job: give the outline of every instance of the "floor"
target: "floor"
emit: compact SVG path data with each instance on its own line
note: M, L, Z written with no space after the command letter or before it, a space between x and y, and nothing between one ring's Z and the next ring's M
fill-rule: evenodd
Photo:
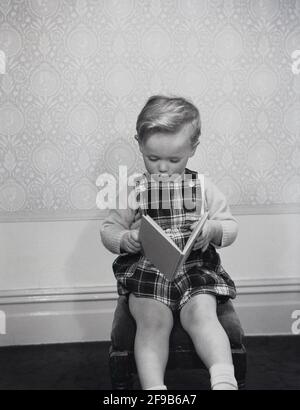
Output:
M4 347L0 347L0 389L44 389L61 390L68 389L107 390L111 389L108 362L108 342L90 342L86 343ZM246 337L245 342L248 357L247 390L253 390L300 390L300 336L271 336L267 337ZM192 389L199 390L209 389L208 374L205 370L177 370L166 373L165 382L169 389L182 390ZM135 387L139 388L138 381Z

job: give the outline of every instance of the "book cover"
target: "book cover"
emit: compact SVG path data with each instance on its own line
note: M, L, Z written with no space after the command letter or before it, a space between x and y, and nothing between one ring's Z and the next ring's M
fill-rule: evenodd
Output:
M208 212L204 213L191 233L190 237L187 242L182 252L177 245L151 217L147 215L143 215L142 218L139 236L141 242L144 255L166 276L168 280L173 280L177 272L182 266L188 257L201 230L208 216Z

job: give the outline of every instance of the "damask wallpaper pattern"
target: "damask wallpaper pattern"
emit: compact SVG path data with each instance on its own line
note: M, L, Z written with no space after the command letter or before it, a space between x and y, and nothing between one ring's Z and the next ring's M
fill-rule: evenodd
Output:
M0 48L6 56L6 66L0 77L0 217L2 221L72 218L96 218L102 215L95 205L97 190L95 182L99 173L110 172L117 176L120 165L127 165L129 174L143 169L134 137L136 117L148 97L156 93L180 94L192 99L200 109L203 125L200 147L191 164L211 177L224 192L235 209L273 209L299 211L300 195L300 68L300 62L293 60L292 54L300 48L300 0L17 0L0 0Z

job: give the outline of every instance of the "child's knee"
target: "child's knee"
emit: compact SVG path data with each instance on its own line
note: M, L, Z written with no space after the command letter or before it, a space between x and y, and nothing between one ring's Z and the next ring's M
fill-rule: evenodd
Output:
M212 323L212 321L217 320L216 308L216 304L215 297L211 295L197 295L189 300L186 305L184 305L180 312L180 319L183 327L188 329L195 328L204 326L207 323Z
M171 318L164 316L166 315L157 316L153 317L155 316L150 312L146 312L140 319L138 323L137 321L137 327L144 332L146 332L152 335L169 334L171 331L173 324L170 319Z
M142 298L137 298L133 296L130 301L129 307L132 314L136 322L138 328L152 333L159 332L170 332L173 326L173 316L171 310L160 302L154 300Z

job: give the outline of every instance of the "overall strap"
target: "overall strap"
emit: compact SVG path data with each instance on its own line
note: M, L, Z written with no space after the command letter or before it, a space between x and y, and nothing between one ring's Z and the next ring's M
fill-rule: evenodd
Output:
M205 210L205 183L204 174L198 174L198 177L200 181L201 191L202 202L201 209L201 215L203 215Z
M147 189L147 178L145 174L141 174L135 181L135 188L136 200L138 205L138 209L140 213L145 215L148 213L146 212L148 205L147 200L148 196L146 195Z
M189 170L187 167L185 170L186 175L187 174L192 174L192 176L193 180L197 180L200 182L201 196L201 207L200 212L201 216L204 214L205 210L205 178L204 174L201 174L196 171Z

